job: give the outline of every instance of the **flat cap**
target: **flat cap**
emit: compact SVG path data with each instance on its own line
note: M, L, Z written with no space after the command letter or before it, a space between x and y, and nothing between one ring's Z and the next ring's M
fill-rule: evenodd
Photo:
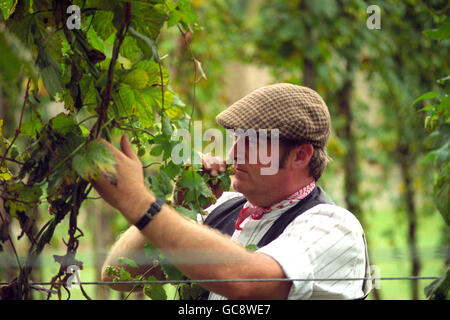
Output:
M240 129L245 130L252 129L256 130L263 129L278 129L280 138L311 143L315 147L321 148L325 147L328 141L330 133L330 115L327 106L319 94L315 91L306 87L285 83L271 85L262 87L250 93L230 106L216 117L217 123L223 127L229 129Z

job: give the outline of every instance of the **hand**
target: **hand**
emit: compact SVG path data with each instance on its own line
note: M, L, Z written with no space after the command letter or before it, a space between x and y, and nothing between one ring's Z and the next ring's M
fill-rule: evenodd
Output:
M121 151L105 140L101 139L99 140L105 144L115 157L116 164L117 182L115 185L100 172L97 181L91 181L92 184L102 198L108 203L120 211L131 223L135 223L149 206L149 204L155 200L154 196L145 188L144 177L142 164L125 134L120 141Z
M214 156L210 153L206 154L201 154L203 172L208 174L213 177L217 176L218 174L226 171L226 164L223 158L216 156ZM212 192L217 199L223 194L223 190L220 186L220 181L213 185L210 180L209 185ZM176 204L181 205L188 190L185 188L178 187L176 193ZM211 204L207 204L202 208L206 208Z
M226 171L226 163L224 159L218 156L214 156L210 153L206 154L202 154L202 160L203 170L209 174L213 177L217 176L218 174ZM210 183L211 190L216 198L217 199L223 194L223 190L220 186L220 181L215 184Z
M226 163L224 159L220 157L212 155L213 154L210 153L206 154L202 154L202 162L203 170L209 174L214 177L218 175L218 173L220 173L225 172L226 168Z

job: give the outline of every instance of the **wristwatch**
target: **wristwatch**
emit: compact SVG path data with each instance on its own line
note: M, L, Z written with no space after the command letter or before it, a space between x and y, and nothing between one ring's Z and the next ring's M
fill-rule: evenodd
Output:
M135 223L135 226L140 230L141 230L155 217L157 213L159 213L164 203L164 201L160 199L156 199L151 205L144 215Z

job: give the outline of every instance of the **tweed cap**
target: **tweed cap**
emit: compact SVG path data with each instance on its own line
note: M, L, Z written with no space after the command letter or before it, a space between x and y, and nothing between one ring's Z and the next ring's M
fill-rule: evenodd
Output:
M324 148L327 144L330 133L330 117L328 109L325 103L319 94L310 88L286 83L281 83L263 87L256 90L247 95L230 106L216 117L217 123L223 127L229 129L240 129L245 130L252 129L256 130L263 129L278 129L280 138L311 143L314 147Z

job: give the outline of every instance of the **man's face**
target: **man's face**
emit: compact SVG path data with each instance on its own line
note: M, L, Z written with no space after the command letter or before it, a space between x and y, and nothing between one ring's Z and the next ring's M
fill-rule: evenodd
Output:
M262 197L265 194L273 192L274 188L278 188L282 185L287 173L287 169L279 168L280 156L283 152L283 147L277 142L271 141L270 138L265 141L260 138L249 137L244 135L235 135L233 146L229 152L229 156L233 161L233 166L235 170L235 174L233 184L233 189L243 194L248 198Z

